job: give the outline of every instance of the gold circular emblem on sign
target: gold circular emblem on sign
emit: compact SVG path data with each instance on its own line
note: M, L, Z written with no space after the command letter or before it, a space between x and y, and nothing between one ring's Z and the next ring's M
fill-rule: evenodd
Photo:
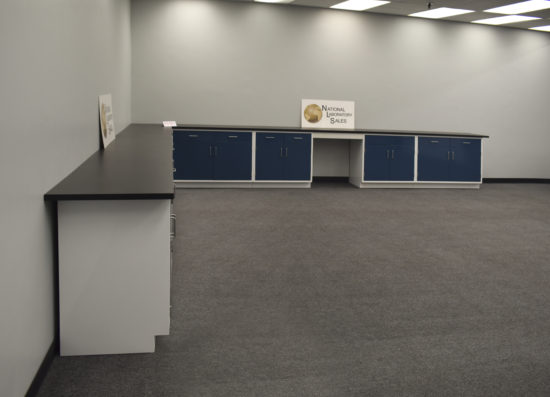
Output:
M320 107L316 104L310 104L305 108L304 112L304 116L307 121L311 123L316 123L320 121L322 117L322 111Z

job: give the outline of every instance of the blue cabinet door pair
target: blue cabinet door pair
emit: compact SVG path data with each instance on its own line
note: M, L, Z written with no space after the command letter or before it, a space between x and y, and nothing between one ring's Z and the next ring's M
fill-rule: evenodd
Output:
M251 133L235 132L225 133L198 131L177 131L173 132L174 152L174 180L250 180L252 157Z
M364 181L412 181L414 178L414 137L383 136L369 135L365 136Z
M429 137L419 137L418 152L418 181L425 181L481 182L481 139L453 138Z
M256 180L300 180L309 181L311 176L311 134L264 133L256 133Z

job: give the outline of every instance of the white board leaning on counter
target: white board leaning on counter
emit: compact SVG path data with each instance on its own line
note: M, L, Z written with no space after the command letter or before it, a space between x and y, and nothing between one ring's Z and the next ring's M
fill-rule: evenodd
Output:
M114 125L112 106L112 101L111 94L105 94L99 96L99 103L100 125L100 130L103 144L103 148L106 148L116 137Z

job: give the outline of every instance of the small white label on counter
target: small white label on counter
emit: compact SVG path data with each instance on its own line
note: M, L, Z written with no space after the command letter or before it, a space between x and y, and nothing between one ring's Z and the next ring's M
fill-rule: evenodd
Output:
M163 121L163 126L166 127L176 127L177 125L176 121Z

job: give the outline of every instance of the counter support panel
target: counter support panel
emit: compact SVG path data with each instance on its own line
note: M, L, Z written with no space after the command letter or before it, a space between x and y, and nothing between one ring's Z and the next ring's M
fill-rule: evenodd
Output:
M168 335L170 322L170 200L75 200L58 202L60 314L60 352L61 356L78 355L155 352L155 335Z

